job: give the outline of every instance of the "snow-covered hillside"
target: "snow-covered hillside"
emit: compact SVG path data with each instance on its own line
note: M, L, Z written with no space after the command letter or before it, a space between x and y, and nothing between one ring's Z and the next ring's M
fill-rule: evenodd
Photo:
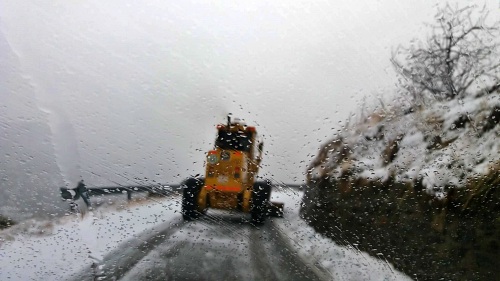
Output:
M399 182L410 182L415 185L420 185L430 194L440 198L446 197L448 192L456 188L462 188L479 176L489 174L491 170L498 170L500 166L500 128L498 124L500 117L500 92L485 95L432 103L419 107L401 103L388 108L379 109L359 123L348 125L346 129L322 147L318 156L311 165L309 172L309 178L315 178L328 176L336 180L347 176L352 180L387 182L389 179Z

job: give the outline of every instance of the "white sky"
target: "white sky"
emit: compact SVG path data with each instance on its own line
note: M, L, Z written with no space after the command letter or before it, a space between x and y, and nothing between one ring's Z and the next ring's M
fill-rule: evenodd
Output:
M255 125L265 141L264 176L288 183L303 182L305 169L321 143L333 135L351 112L356 112L360 101L364 96L393 94L396 78L389 61L392 49L401 44L408 45L413 37L424 37L428 30L422 22L432 22L436 5L445 2L416 0L402 1L245 1L240 3L223 1L173 1L93 0L83 1L0 0L0 35L7 44L0 44L1 73L5 82L0 88L0 120L14 124L20 120L41 120L51 125L53 142L64 177L74 183L81 174L89 184L111 184L110 179L123 184L132 183L125 178L144 177L164 183L177 183L190 174L203 173L204 152L213 147L216 124L224 121L228 112ZM490 18L500 18L500 1L491 0L486 3L491 10ZM461 4L483 3L463 0Z

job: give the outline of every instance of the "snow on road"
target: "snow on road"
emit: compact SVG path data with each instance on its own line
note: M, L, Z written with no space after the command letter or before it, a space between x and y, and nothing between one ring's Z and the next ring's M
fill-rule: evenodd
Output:
M279 201L285 203L285 213L283 219L275 219L274 223L281 231L293 248L297 249L297 254L302 258L304 262L318 265L329 272L332 279L337 281L344 280L382 280L386 281L393 280L412 280L411 278L396 270L384 260L375 258L370 256L366 253L359 251L353 247L342 247L337 245L329 239L317 234L304 220L300 219L299 214L300 204L302 196L302 192L298 192L292 189L286 189L286 191L273 193L273 200Z
M107 206L99 208L88 214L82 219L74 214L51 221L27 221L6 230L0 231L0 280L66 280L74 273L88 266L107 253L119 247L124 242L143 233L156 231L155 227L179 221L180 201L178 197L153 199L146 202ZM393 269L384 261L371 257L352 248L338 246L330 240L319 236L299 218L298 210L302 193L291 189L287 189L272 194L276 199L285 203L285 219L272 219L274 224L305 263L321 267L331 275L333 280L412 280ZM230 226L221 224L221 228Z
M37 222L33 221L27 221L6 230L0 232L0 280L66 280L70 274L75 272L94 262L94 258L98 258L117 247L123 242L145 231L154 231L154 226L174 219L180 215L178 201L167 198L141 203L135 202L130 204L116 205L99 208L88 214L82 219L74 214L52 221ZM98 253L91 250L98 249Z

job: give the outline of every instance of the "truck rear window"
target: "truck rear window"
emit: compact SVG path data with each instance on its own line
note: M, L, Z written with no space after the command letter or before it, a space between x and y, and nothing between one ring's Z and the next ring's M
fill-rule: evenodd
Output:
M249 152L251 148L252 144L251 137L252 132L238 132L238 133L219 130L216 142L216 146L222 149L235 150Z

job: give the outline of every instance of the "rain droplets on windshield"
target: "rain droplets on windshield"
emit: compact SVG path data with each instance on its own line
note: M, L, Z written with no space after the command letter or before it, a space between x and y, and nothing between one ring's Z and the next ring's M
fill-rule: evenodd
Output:
M500 230L498 223L499 119L498 33L499 3L493 0L478 3L462 0L439 3L389 1L281 2L256 1L232 3L154 1L142 3L125 0L40 3L31 0L3 2L0 19L0 183L0 280L155 280L178 279L239 280L399 280L408 279L487 280L495 278Z

